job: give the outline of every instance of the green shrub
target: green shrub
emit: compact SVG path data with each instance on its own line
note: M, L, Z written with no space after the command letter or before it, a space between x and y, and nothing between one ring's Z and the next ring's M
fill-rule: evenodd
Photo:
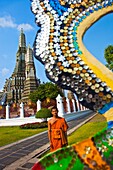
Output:
M35 117L38 118L45 118L52 117L52 115L50 109L44 108L41 109L37 112Z
M36 122L34 123L28 123L21 125L20 126L21 129L32 129L43 128L47 127L47 122Z

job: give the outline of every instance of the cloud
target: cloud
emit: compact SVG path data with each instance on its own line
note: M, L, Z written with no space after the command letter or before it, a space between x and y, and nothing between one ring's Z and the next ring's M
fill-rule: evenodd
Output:
M8 74L10 70L6 68L3 68L1 72L2 72L2 76L4 76Z
M21 28L23 28L24 32L25 31L33 30L33 27L29 24L21 24L17 26L17 28L20 32Z
M6 17L1 17L0 20L0 27L6 28L4 27L16 28L17 26L17 24L15 24L13 18L10 16L4 16Z
M33 28L30 24L26 23L27 24L24 23L20 24L16 24L14 20L11 16L3 16L5 17L0 17L0 27L3 28L14 28L20 31L22 27L24 30L24 31L28 31L33 30Z

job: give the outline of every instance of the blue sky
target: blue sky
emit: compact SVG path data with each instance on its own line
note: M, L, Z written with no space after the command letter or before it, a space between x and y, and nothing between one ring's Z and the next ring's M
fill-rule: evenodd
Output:
M26 36L26 41L28 46L29 43L32 47L35 37L37 30L37 26L35 23L35 18L30 8L30 0L1 0L0 3L0 60L1 58L0 65L0 89L1 91L3 87L5 82L5 79L10 77L14 69L15 65L16 57L16 53L18 48L18 44L20 32L20 28L23 28ZM104 50L109 44L113 45L113 14L108 14L101 19L90 28L86 33L84 37L83 41L88 50L99 60L104 64L105 64L104 55ZM40 62L35 59L35 64L37 76L43 82L49 81L46 77L44 69L44 67Z

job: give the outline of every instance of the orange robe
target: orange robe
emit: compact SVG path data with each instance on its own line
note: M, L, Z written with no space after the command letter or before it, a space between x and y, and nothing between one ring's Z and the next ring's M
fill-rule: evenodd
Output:
M50 128L49 132L50 136L49 135L52 146L50 146L50 151L52 152L58 149L59 148L61 148L67 145L67 133L66 135L68 127L68 126L64 118L59 117L57 120L54 121L56 122L50 123Z

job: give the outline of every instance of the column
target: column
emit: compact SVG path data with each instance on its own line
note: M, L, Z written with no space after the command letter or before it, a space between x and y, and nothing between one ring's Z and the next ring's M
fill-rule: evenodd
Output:
M41 101L39 99L37 102L37 113L41 108Z
M80 103L79 102L80 110L83 111L83 105Z
M75 100L73 98L72 100L73 108L73 112L77 111L76 110L75 104Z
M6 110L6 120L8 120L10 116L10 112L9 109L10 107L7 103Z
M76 100L77 108L78 111L80 111L80 107L79 102L80 101Z
M68 113L71 113L70 104L69 100L70 99L66 98L67 106Z
M61 94L59 94L56 99L57 101L57 106L59 113L58 111L58 116L59 116L63 117L64 113L64 109L62 97L59 95Z
M24 118L24 106L23 102L21 102L20 107L20 118Z

